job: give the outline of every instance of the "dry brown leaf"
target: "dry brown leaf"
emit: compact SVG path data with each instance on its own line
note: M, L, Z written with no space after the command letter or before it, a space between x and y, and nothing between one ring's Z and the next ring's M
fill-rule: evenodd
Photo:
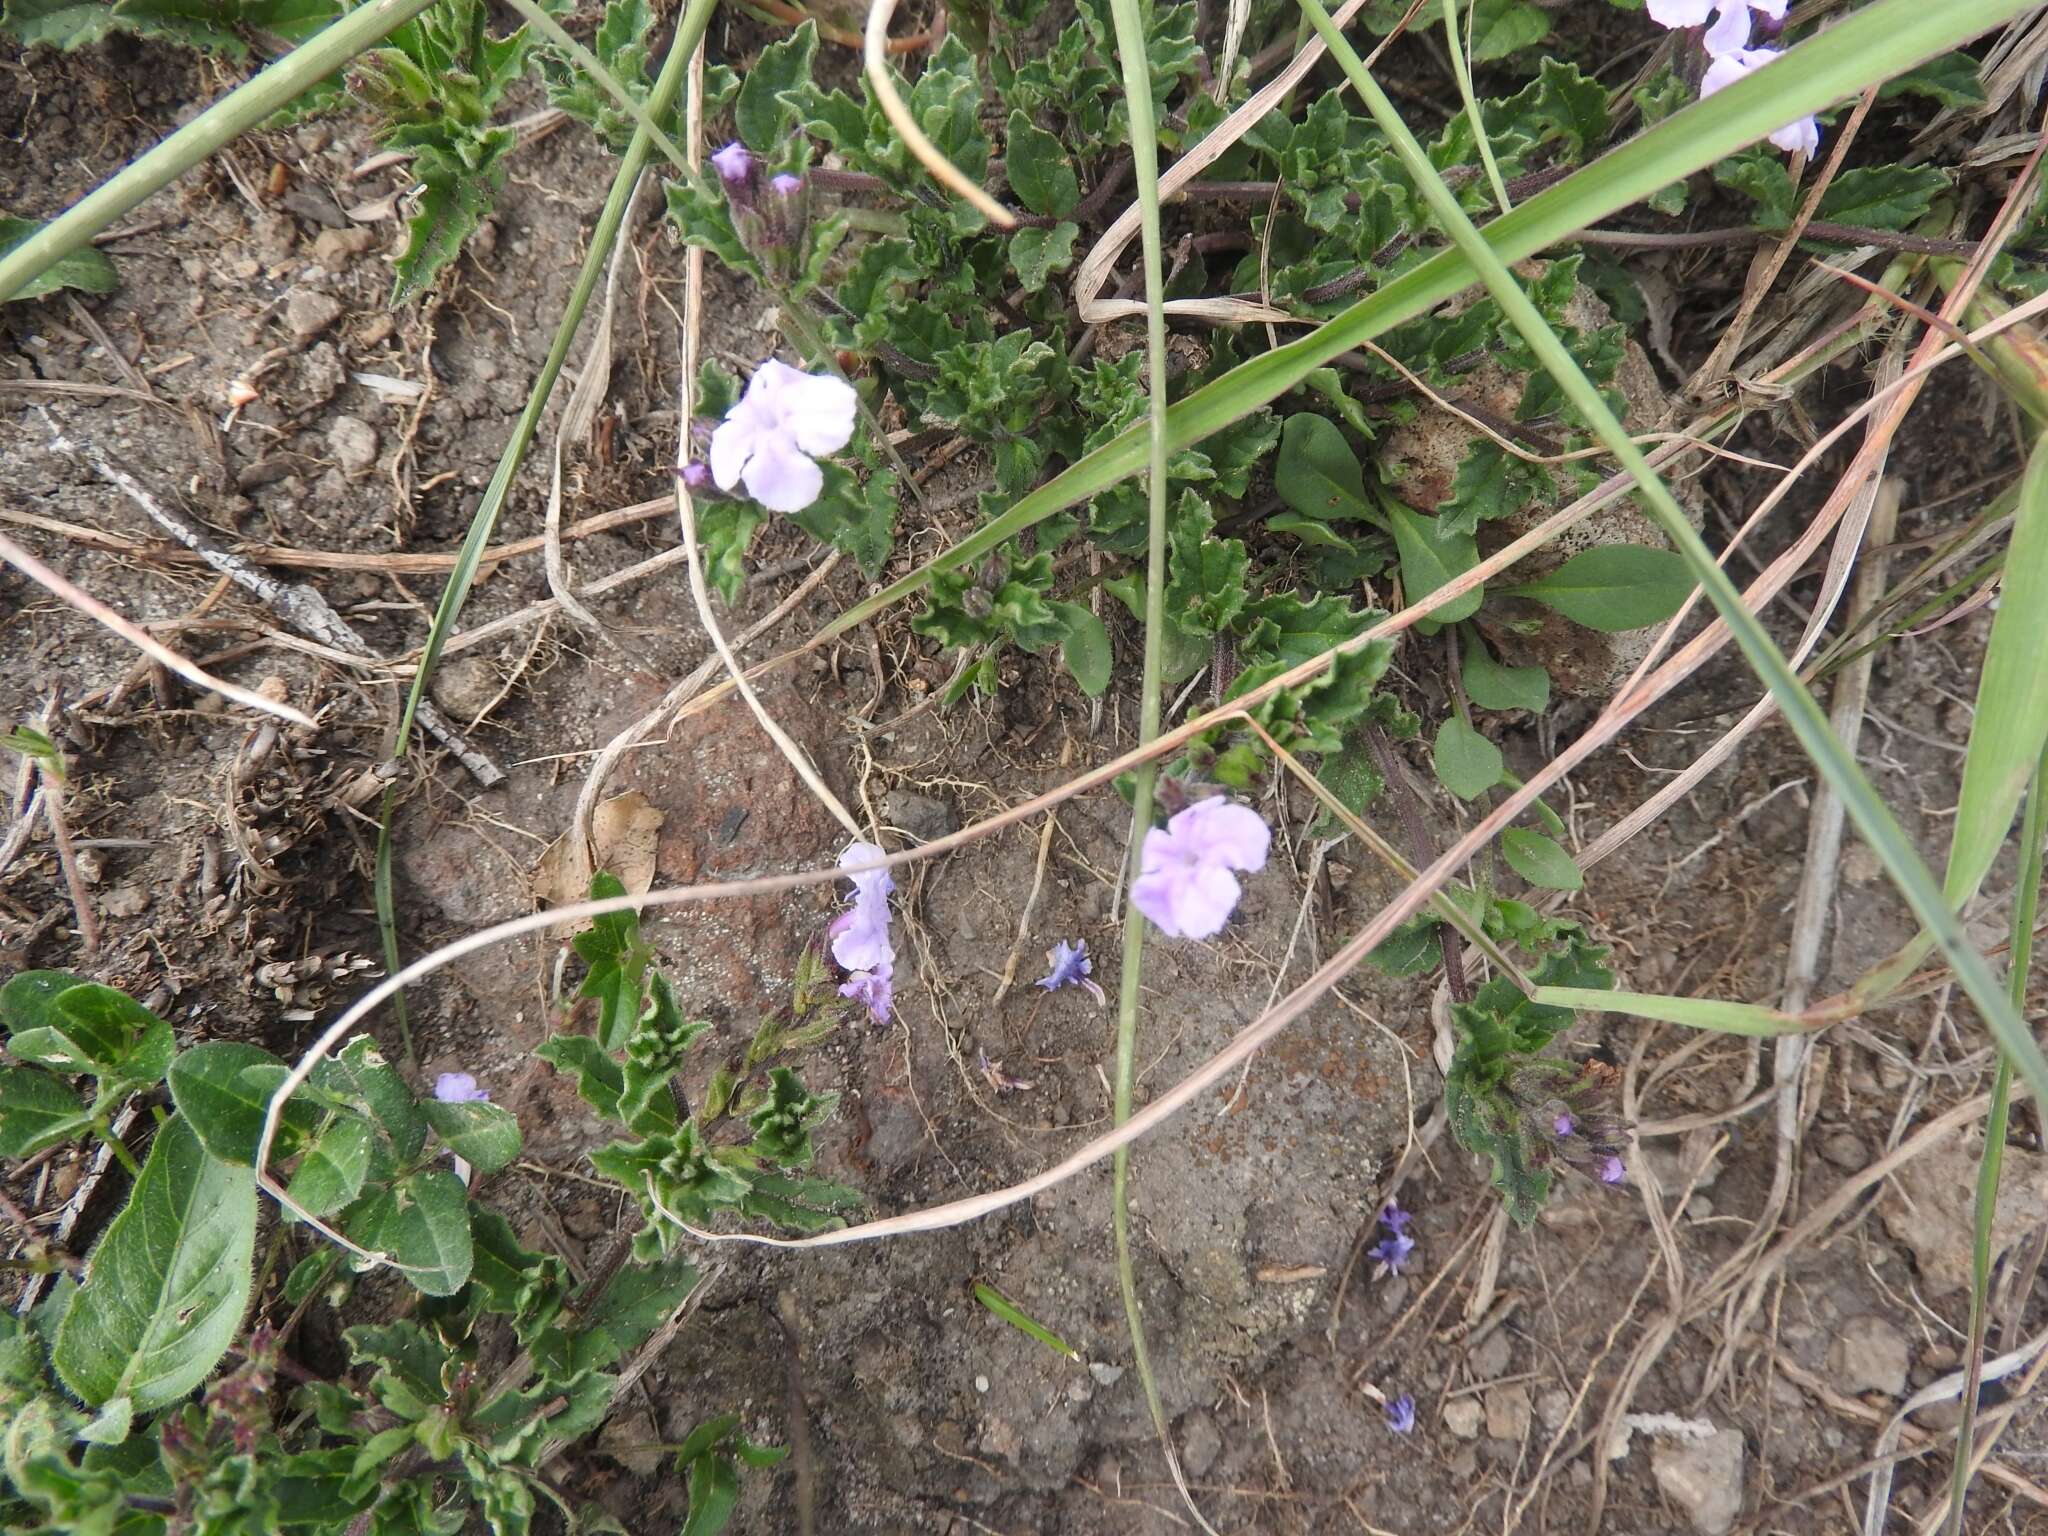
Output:
M535 896L550 907L581 901L586 897L593 874L600 869L615 874L629 894L642 894L651 888L655 873L658 836L666 815L638 791L630 791L598 804L591 817L591 836L587 846L570 831L548 846L536 863L533 880ZM588 924L579 924L567 931L575 931Z

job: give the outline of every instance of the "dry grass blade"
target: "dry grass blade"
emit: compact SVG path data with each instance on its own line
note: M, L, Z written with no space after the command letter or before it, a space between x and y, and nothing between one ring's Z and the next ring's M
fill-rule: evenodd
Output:
M896 88L888 60L890 48L888 29L894 15L896 0L873 0L864 31L864 69L870 88L891 125L934 178L971 205L1000 230L1016 228L1016 218L941 153L922 130Z

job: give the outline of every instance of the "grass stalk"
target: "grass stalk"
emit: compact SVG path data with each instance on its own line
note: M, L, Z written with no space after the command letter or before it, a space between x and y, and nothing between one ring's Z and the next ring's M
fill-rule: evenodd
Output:
M1816 768L1839 794L1859 831L1923 926L1953 964L1958 980L2033 1092L2048 1098L2048 1064L1994 971L1970 943L1940 885L1760 622L1694 530L1673 496L1510 272L1501 255L1469 221L1386 95L1317 0L1298 0L1427 200L1439 222L1585 421L1636 481L1646 508L1688 564L1746 659L1773 695ZM1759 70L1752 80L1777 71L1788 88L1797 77L1780 61Z
M1994 1082L1975 1197L1968 1353L1946 1529L1947 1534L1961 1536L1972 1458L1976 1409L1983 1374L1993 1227L2002 1169L2014 1074L2011 1057L2001 1050ZM2038 909L2048 825L2048 751L2037 764L2028 793L2020 843L2021 866L2014 897L2009 985L2014 1008L2023 1007L2030 970L2032 935Z
M1149 414L1147 425L1148 534L1139 733L1140 747L1150 745L1160 732L1167 545L1168 386L1156 128L1145 33L1137 0L1110 0L1131 128L1135 183L1139 201L1146 306ZM1188 1510L1204 1531L1211 1529L1197 1508L1182 1472L1146 1344L1130 1237L1129 1206L1130 1148L1118 1148L1112 1164L1112 1223L1117 1269L1135 1366L1166 1462ZM1132 904L1126 910L1118 1004L1117 1045L1113 1086L1113 1122L1120 1126L1131 1117L1143 951L1148 924ZM1157 762L1149 758L1135 773L1127 877L1135 876L1154 813Z

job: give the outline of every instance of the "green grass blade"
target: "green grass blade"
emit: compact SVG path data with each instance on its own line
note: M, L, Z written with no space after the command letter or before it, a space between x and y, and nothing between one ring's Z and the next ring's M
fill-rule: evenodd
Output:
M649 110L633 97L586 47L565 30L555 18L532 0L506 0L509 5L534 29L568 54L635 124L679 171L688 174L690 167L683 153L660 127Z
M640 127L630 141L592 235L547 356L471 522L438 602L392 748L393 759L402 758L410 742L416 713L443 648L472 585L481 556L490 541L502 506L536 431L590 299L602 277L638 181L653 151L649 129ZM674 103L687 75L689 62L709 22L717 0L690 0L647 102L647 113L658 118ZM374 887L386 969L394 973L400 964L395 908L389 878L380 878ZM386 791L377 855L380 876L389 871L393 793ZM402 998L395 1000L403 1021Z
M1478 269L1497 303L1601 441L1636 481L1646 508L1685 559L1750 665L1767 685L1811 760L1841 798L1862 837L1952 965L1963 988L2034 1093L2048 1093L2048 1063L1990 965L1969 943L1954 909L1910 840L1830 727L1826 717L1699 537L1669 491L1492 247L1471 224L1378 83L1333 25L1318 0L1298 0L1451 238ZM1797 115L1785 103L1797 74L1782 60L1748 77L1752 82L1779 73L1788 89L1779 93L1778 121Z
M1531 998L1539 1004L1588 1011L1606 1011L1677 1024L1693 1028L1745 1036L1766 1037L1808 1032L1815 1026L1800 1017L1763 1006L1720 1000L1592 989L1538 986L1532 989Z
M1961 1533L1974 1445L1974 1420L1984 1358L1987 1296L1992 1259L1991 1240L2008 1125L2013 1071L2011 1059L2001 1053L1993 1088L1975 1197L1971 1299L1966 1380L1959 1421L1947 1530L1950 1536ZM2034 769L2022 831L2020 873L2014 896L2012 958L2009 974L2010 995L2016 1008L2023 1008L2030 967L2033 934L2043 874L2044 846L2048 837L2048 751Z
M346 14L214 104L0 259L0 303L13 297L58 260L89 245L92 238L157 191L281 109L428 7L433 0L376 0Z
M1790 118L1826 107L1880 80L1954 48L2026 9L2028 0L1879 0L1790 51L1782 60L1679 112L1486 226L1486 240L1505 262L1526 258L1765 137ZM1188 447L1299 385L1318 367L1430 309L1480 280L1468 256L1455 249L1441 252L1292 343L1250 359L1174 405L1168 413L1168 450ZM1136 426L1074 463L972 535L830 622L815 639L823 644L927 586L934 572L978 561L1009 538L1068 507L1084 502L1144 468L1148 428Z
M1479 155L1501 214L1512 211L1513 205L1491 147L1483 113L1473 83L1465 48L1461 40L1456 0L1444 0L1444 16L1446 47L1465 111L1471 122Z
M1033 1319L1007 1297L987 1284L976 1282L973 1288L974 1297L995 1316L1039 1342L1068 1361L1077 1365L1084 1363L1081 1354L1051 1330Z

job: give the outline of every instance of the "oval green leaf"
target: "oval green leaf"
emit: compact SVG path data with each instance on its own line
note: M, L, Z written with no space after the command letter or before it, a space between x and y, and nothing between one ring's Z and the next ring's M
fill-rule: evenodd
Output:
M1464 641L1462 678L1467 695L1479 707L1494 710L1521 709L1540 713L1549 703L1550 678L1541 666L1508 666L1496 661L1470 625L1463 632Z
M219 1159L252 1166L271 1094L284 1073L284 1064L269 1052L239 1042L206 1042L179 1053L167 1073L173 1100L206 1150ZM288 1105L287 1114L303 1128L312 1112L310 1105Z
M496 1173L518 1156L521 1145L521 1132L516 1118L504 1109L487 1102L444 1102L428 1099L420 1105L433 1129L455 1154L471 1164L480 1174Z
M1066 629L1062 645L1062 655L1068 669L1083 692L1091 698L1101 696L1107 688L1111 677L1113 653L1109 634L1101 619L1081 604L1053 601L1050 606Z
M1502 833L1502 849L1510 867L1530 884L1565 891L1577 891L1583 887L1583 874L1568 853L1557 843L1545 835L1522 828L1510 828Z
M36 1068L0 1069L0 1158L19 1158L72 1137L90 1125L77 1094L64 1080Z
M1682 556L1672 550L1633 545L1609 545L1586 550L1538 580L1505 589L1510 593L1539 602L1578 624L1606 633L1645 627L1670 618L1696 586Z
M1456 796L1467 801L1474 800L1500 782L1504 764L1499 748L1462 718L1453 714L1438 731L1434 746L1434 766L1439 781Z
M451 1170L438 1168L421 1171L368 1198L347 1225L348 1236L363 1246L386 1255L422 1293L433 1296L453 1295L467 1282L473 1263L473 1246L466 1192Z
M1477 565L1479 558L1475 540L1469 533L1447 533L1435 517L1418 513L1391 498L1385 503L1399 554L1405 599L1411 605ZM1483 585L1435 610L1429 617L1435 623L1447 623L1468 617L1479 607L1484 595Z
M347 1113L336 1118L310 1147L287 1188L290 1197L316 1216L323 1216L350 1204L360 1194L368 1173L375 1132L367 1119Z
M1360 462L1339 428L1328 419L1309 411L1290 416L1284 426L1274 470L1276 492L1297 514L1320 521L1342 518L1380 522L1365 493Z
M174 1402L201 1384L234 1340L250 1293L256 1217L254 1173L210 1156L189 1124L179 1116L160 1129L127 1206L116 1216L89 1260L87 1275L57 1333L51 1361L62 1379L85 1402L97 1406L126 1395L138 1413L146 1413Z

